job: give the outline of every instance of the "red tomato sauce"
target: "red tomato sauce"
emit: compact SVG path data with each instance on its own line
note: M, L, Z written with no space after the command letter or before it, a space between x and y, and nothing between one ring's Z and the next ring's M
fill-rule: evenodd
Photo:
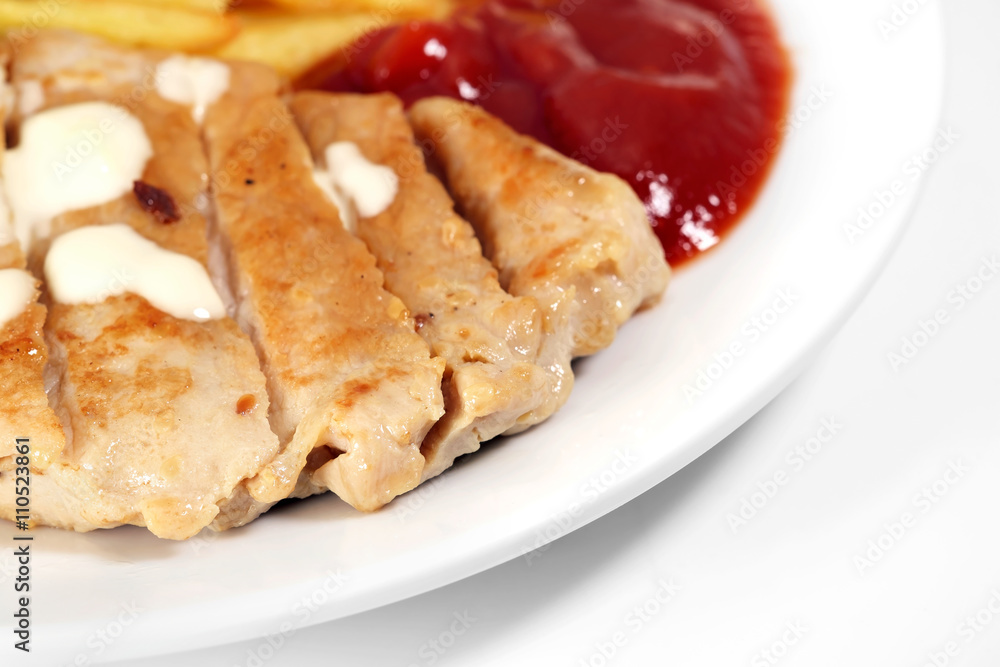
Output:
M642 200L670 263L676 265L712 247L754 202L780 146L790 78L790 66L773 21L758 0L493 0L460 10L444 22L413 22L364 36L334 62L324 64L304 77L299 86L358 92L393 91L408 104L426 96L445 95L477 103L517 129L598 170L612 172L629 182Z

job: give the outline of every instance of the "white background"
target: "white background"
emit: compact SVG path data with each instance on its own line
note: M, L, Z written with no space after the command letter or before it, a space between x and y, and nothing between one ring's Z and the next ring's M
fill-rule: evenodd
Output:
M908 232L878 283L845 327L798 381L751 421L695 463L621 509L533 554L434 592L344 620L297 631L276 651L260 640L126 665L432 665L714 665L1000 666L1000 320L1000 274L960 308L953 289L976 276L985 258L1000 259L1000 129L1000 4L995 0L950 0L945 5L948 52L948 91L941 126L954 128L961 137L931 171ZM941 309L948 319L908 363L894 369L887 358ZM837 433L807 462L794 451L816 434L824 419L836 421ZM756 515L733 528L744 499L757 503Z

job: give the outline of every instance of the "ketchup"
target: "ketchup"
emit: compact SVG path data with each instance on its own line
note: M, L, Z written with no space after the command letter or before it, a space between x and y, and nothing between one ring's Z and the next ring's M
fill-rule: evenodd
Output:
M780 146L791 71L773 21L756 0L491 0L478 6L461 9L445 22L412 22L363 37L337 60L326 63L305 76L299 86L358 92L393 91L408 105L424 96L445 95L477 103L515 128L598 170L615 173L630 183L645 205L650 221L671 263L675 265L713 246L753 203Z

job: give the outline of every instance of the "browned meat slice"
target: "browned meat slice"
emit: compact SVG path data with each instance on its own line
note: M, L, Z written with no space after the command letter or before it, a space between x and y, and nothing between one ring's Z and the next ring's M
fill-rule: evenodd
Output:
M401 299L416 316L418 332L448 365L443 389L446 413L424 440L421 450L427 461L422 478L431 478L449 467L458 456L477 450L480 443L519 425L534 423L547 416L536 414L548 394L548 382L545 371L534 363L541 335L541 313L534 299L511 297L500 287L494 267L484 258L471 226L454 212L452 201L439 181L428 173L398 98L388 94L370 95L299 93L289 104L318 164L325 165L325 148L336 142L352 142L368 162L389 167L398 177L398 193L385 211L367 218L355 209L356 233L374 254L385 277L386 287Z
M142 181L166 190L184 216L169 224L143 212L132 195L52 220L50 238L41 237L31 248L23 248L31 267L39 267L50 241L61 233L80 227L117 221L126 222L142 235L162 246L189 256L205 264L208 260L208 245L206 239L206 217L210 211L206 161L198 130L186 108L158 97L156 85L158 63L170 54L121 47L88 35L62 30L43 30L31 39L19 44L11 68L11 88L14 93L12 120L16 128L26 118L44 110L81 102L106 101L140 118L152 141L154 131L161 136L154 144L155 156L147 164ZM64 156L76 152L74 146L66 146ZM115 131L118 119L111 119L110 134ZM93 140L99 150L102 138Z
M32 471L37 474L44 472L65 448L65 436L61 426L49 404L44 388L44 371L48 355L43 333L46 310L38 301L37 281L23 270L24 265L17 244L0 245L0 281L4 288L24 282L35 286L27 296L23 310L6 320L0 319L0 422L0 488L7 489L7 476L16 468L14 457L18 438L27 439L30 451L29 458ZM13 489L10 494L3 497L11 501L0 504L0 516L13 519ZM12 298L12 294L2 294L0 299Z
M5 497L16 498L15 481L19 465L18 439L27 444L29 468L32 474L41 474L65 448L65 434L49 403L45 392L44 371L49 356L43 333L46 310L39 302L38 281L25 271L25 262L15 237L2 182L0 178L0 487L9 492ZM0 92L6 92L7 53L0 49ZM0 505L0 516L12 520L17 518L14 500ZM4 127L0 123L0 165L3 160L6 141ZM7 94L0 97L0 119L6 119L10 110L6 108Z
M263 506L244 507L245 483L277 454L279 444L267 422L268 402L264 379L249 338L227 316L201 322L170 316L134 293L125 292L96 303L58 303L49 296L49 316L46 328L54 377L51 398L70 438L65 451L42 473L34 475L31 507L34 518L45 524L84 530L130 524L145 525L158 536L175 539L190 537L222 515L227 526L250 520ZM167 251L190 257L205 268L208 255L204 206L207 201L207 166L197 128L188 108L162 99L152 90L133 98L134 82L115 83L101 77L102 67L95 67L91 86L81 85L66 93L57 84L65 73L46 57L60 42L71 52L82 38L64 33L29 41L18 54L11 77L17 91L31 79L44 87L44 100L22 119L41 109L84 100L132 100L125 106L141 123L153 149L140 180L159 189L177 203L181 218L168 225L145 209L131 192L104 204L61 214L51 221L51 239L85 226L122 223ZM101 48L108 72L116 71L116 58L135 58L135 53L107 46ZM32 251L36 270L42 266L49 238ZM13 497L6 474L0 492L5 513ZM244 514L234 517L231 504L236 498ZM15 416L16 430L34 428Z
M356 508L373 511L419 483L424 464L419 444L443 411L440 387L445 361L432 357L427 345L414 331L414 321L401 301L383 289L383 276L365 245L344 229L336 209L313 180L311 155L288 110L277 95L278 81L268 69L247 64L232 64L231 90L208 110L204 127L213 175L221 240L228 256L241 322L254 338L267 375L273 402L270 420L285 449L249 487L255 498L274 501L292 494L301 495L328 487Z
M156 89L156 61L168 54L123 48L95 37L65 30L41 30L30 39L18 40L11 44L15 74L12 78L14 101L9 111L16 125L25 117L52 103L53 96L65 101L78 94L82 100L97 97L112 99L119 96L117 101L124 106L140 101Z
M599 173L552 150L529 137L518 134L497 119L477 107L446 98L429 98L413 105L409 117L419 140L443 166L451 189L462 210L475 227L485 251L499 271L500 282L511 294L536 297L546 315L544 344L538 361L566 379L552 399L559 407L567 398L572 382L570 357L592 354L610 344L620 326L639 308L656 302L665 289L671 275L661 247L650 229L642 204L626 182L610 174Z

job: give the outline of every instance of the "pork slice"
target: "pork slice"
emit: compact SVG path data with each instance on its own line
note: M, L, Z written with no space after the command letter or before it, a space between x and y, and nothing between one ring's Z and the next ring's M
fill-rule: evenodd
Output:
M44 338L43 326L46 318L46 308L39 303L40 283L25 272L25 258L15 237L2 180L0 177L0 272L5 272L15 284L21 281L32 283L33 288L25 300L23 310L0 322L0 486L10 486L11 503L0 503L0 516L16 521L14 478L18 476L18 468L27 468L33 474L40 474L63 452L66 442L62 427L49 404L45 390L44 373L48 358L48 348ZM10 111L8 104L15 101L6 80L9 53L0 49L0 118L6 119ZM0 123L0 165L3 161L6 144L4 123ZM28 447L27 466L22 465L25 461L19 447L19 440ZM10 294L2 294L0 298L10 298Z
M414 320L404 303L383 288L383 276L365 245L345 230L336 209L312 179L313 164L308 149L278 91L278 83L271 71L249 64L232 64L231 90L208 109L204 129L213 175L220 241L227 257L242 326L252 334L265 371L272 400L271 422L282 443L283 450L248 487L255 500L269 502L291 495L302 495L328 488L359 510L373 511L419 483L424 466L419 444L443 412L441 381L445 364L414 331Z
M475 229L486 253L498 270L501 283L511 294L536 298L545 314L543 343L538 361L564 380L556 386L550 399L556 408L564 403L572 386L571 358L595 353L612 343L618 328L638 309L657 302L671 277L662 248L651 231L642 203L626 183L614 175L597 172L515 131L479 107L447 98L430 98L417 102L408 113L417 138L445 173L452 194Z
M373 95L298 93L289 104L318 164L323 164L326 147L335 142L352 142L368 162L391 168L399 184L393 201L383 212L366 217L356 210L356 234L376 257L388 289L400 298L415 316L419 334L447 364L444 386L445 415L424 439L421 450L427 460L422 479L433 477L449 467L458 456L476 451L481 443L517 426L535 423L548 415L538 414L547 397L549 383L545 370L535 364L541 337L541 312L533 297L512 297L500 287L494 266L484 257L471 225L455 213L453 202L440 182L428 173L398 98L388 94Z
M62 304L47 296L49 311L45 329L50 355L49 398L69 438L66 449L32 480L32 517L44 524L83 530L130 524L143 525L160 537L182 540L195 534L223 515L234 525L252 519L264 506L254 506L238 517L227 506L245 493L245 485L278 453L279 443L268 424L268 396L255 352L247 335L228 316L202 322L177 318L159 310L139 295L127 291L92 304ZM90 88L82 84L70 91L49 87L41 109L82 101L131 101L125 108L141 122L154 150L141 178L174 200L181 217L168 224L146 211L132 193L91 208L64 213L51 221L50 234L31 251L35 273L40 273L50 240L84 226L123 224L164 249L191 258L205 267L208 255L206 224L207 161L189 108L161 99L153 89L134 97L135 81L124 80L115 85L101 79ZM61 65L46 58L46 49L19 51L12 75L16 90L27 78L60 81ZM108 71L116 71L116 58L135 59L138 52L105 45L91 63L107 58ZM14 495L6 471L0 483L5 514ZM58 34L68 50L92 40L67 33ZM32 430L19 416L14 418L16 430ZM153 67L157 56L149 56L145 63ZM22 113L24 119L38 110Z

